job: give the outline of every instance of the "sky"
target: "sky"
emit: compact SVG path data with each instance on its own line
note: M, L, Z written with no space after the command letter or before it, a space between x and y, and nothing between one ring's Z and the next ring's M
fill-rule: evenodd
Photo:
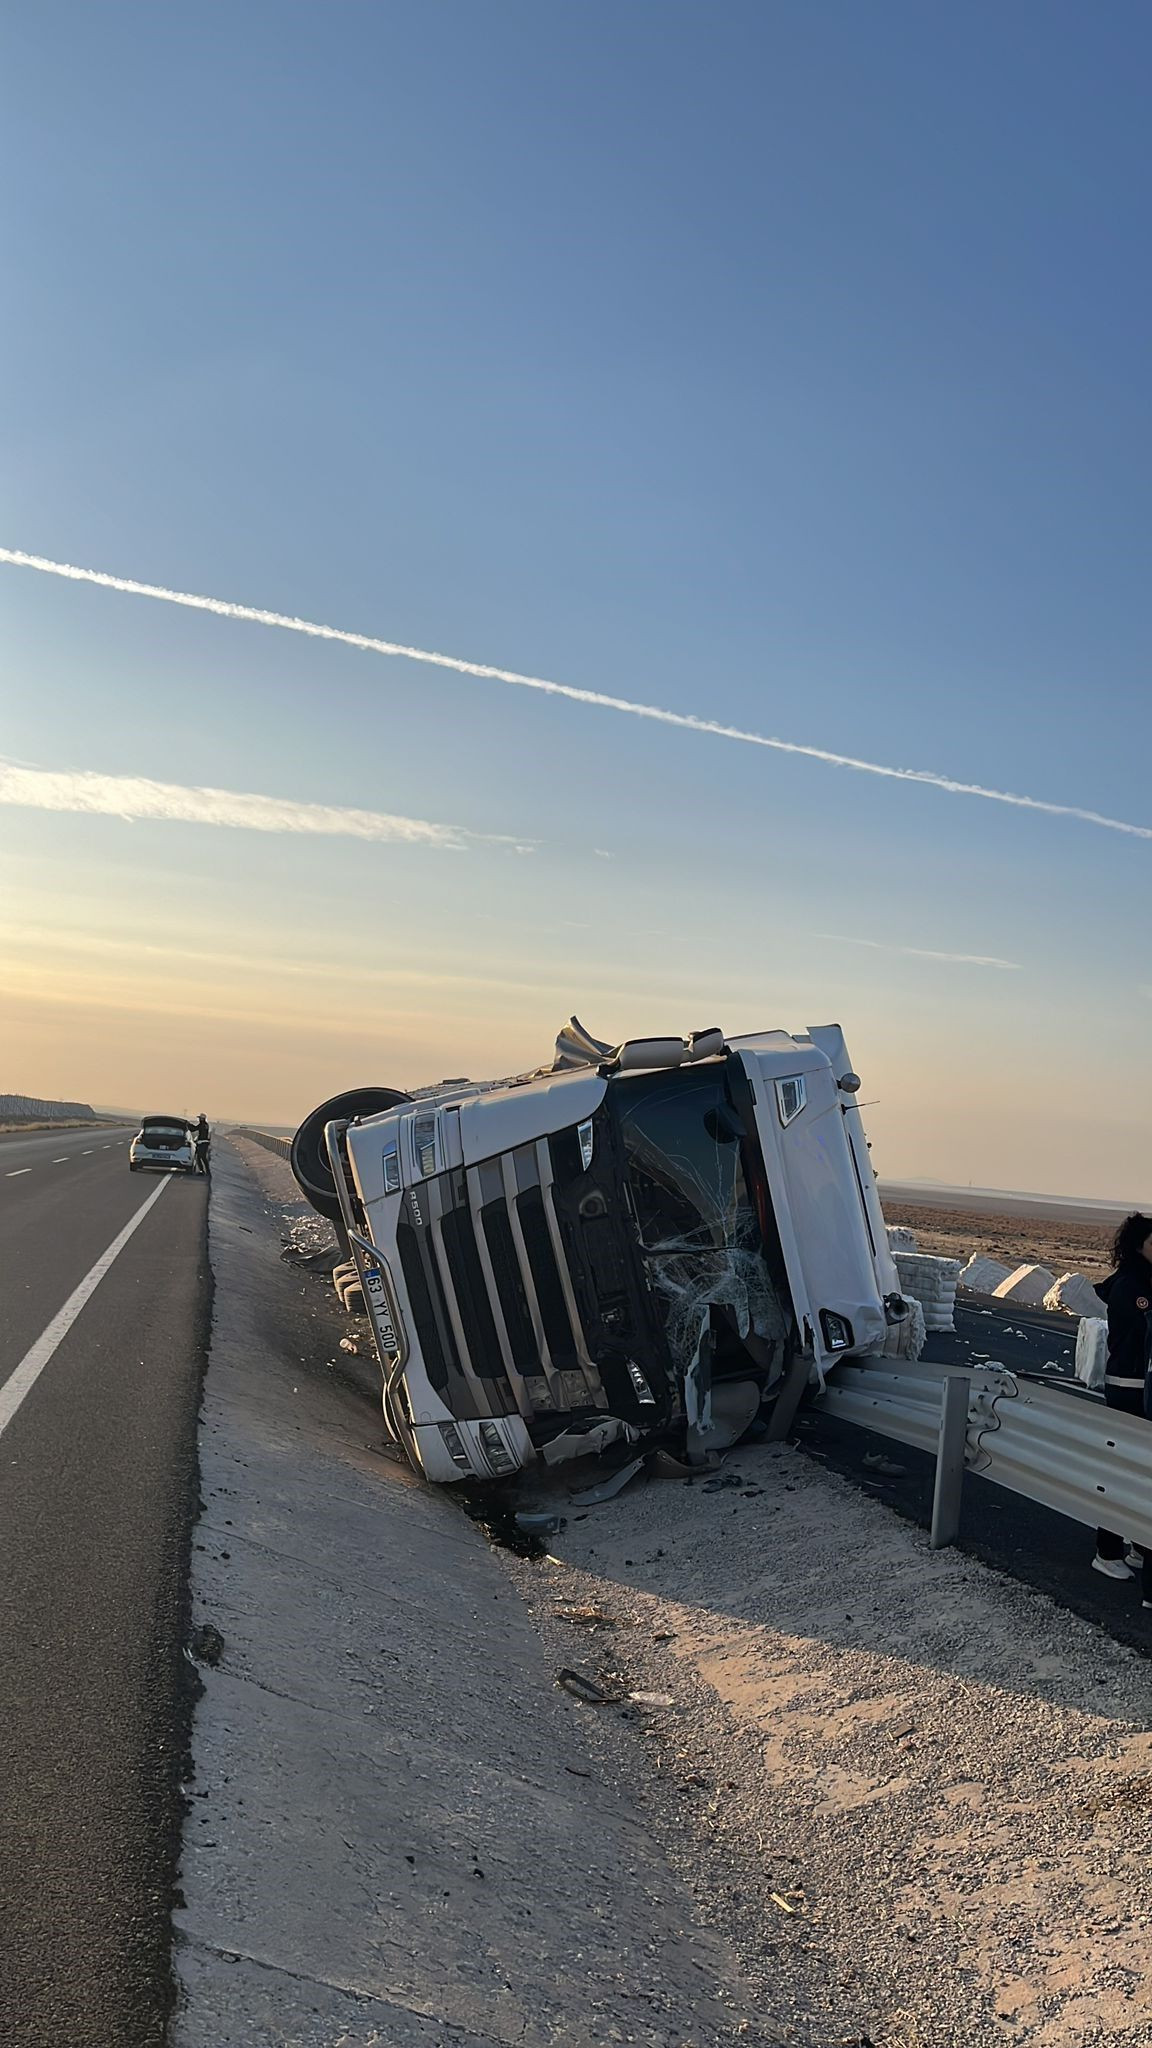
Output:
M0 1089L289 1125L341 1087L510 1073L541 1062L573 1010L598 1037L844 1025L881 1175L1151 1200L1148 719L1152 280L1146 256L1152 153L1146 101L1152 22L1144 5L845 3L459 0L204 0L195 9L43 0L0 23L2 548L295 618L846 757L1098 813L1140 833L870 773L581 700L0 563Z

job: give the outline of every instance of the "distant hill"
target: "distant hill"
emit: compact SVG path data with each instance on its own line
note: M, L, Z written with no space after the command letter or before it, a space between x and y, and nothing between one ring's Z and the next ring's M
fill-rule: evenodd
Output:
M0 1094L0 1119L7 1122L34 1121L84 1121L95 1118L96 1112L91 1105L76 1102L56 1101L17 1094Z

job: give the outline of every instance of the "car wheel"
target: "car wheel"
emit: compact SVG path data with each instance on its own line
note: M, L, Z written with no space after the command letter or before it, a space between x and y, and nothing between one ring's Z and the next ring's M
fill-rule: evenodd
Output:
M375 1115L413 1099L406 1092L382 1087L367 1087L348 1091L318 1106L303 1122L293 1137L289 1154L291 1168L298 1185L313 1208L332 1223L341 1223L342 1215L324 1142L324 1128L330 1121Z

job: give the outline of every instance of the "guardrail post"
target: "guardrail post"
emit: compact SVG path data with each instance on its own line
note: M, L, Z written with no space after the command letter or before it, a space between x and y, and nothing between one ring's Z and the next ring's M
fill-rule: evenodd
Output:
M935 1550L955 1543L959 1532L969 1406L969 1382L966 1376L948 1375L943 1387L930 1538L930 1546Z

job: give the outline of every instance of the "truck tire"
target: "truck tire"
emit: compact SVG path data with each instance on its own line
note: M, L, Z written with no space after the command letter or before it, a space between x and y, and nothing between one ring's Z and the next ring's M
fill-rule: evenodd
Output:
M319 1105L303 1122L292 1139L289 1156L291 1168L298 1185L311 1206L329 1221L340 1224L342 1217L324 1141L325 1126L331 1121L371 1116L413 1099L403 1091L381 1087L365 1087L345 1092Z

